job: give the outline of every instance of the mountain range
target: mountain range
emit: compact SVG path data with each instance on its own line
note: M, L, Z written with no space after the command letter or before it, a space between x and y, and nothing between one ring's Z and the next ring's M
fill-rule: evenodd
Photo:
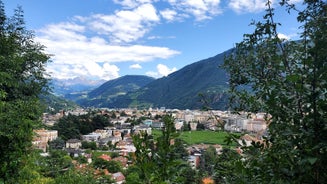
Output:
M65 97L65 95L70 94L78 93L92 90L99 86L105 82L107 81L103 80L93 80L89 79L86 77L74 77L76 78L68 79L59 79L55 78L50 81L50 86L54 95L59 96Z
M205 59L188 65L166 77L155 79L147 76L137 75L127 75L104 83L98 87L88 92L79 91L77 94L72 92L64 94L64 98L75 101L77 104L86 107L128 108L127 107L140 109L152 107L153 108L160 107L164 107L172 109L199 109L207 105L215 109L227 109L228 73L220 67L223 64L225 56L231 53L231 49L227 51L210 58ZM205 104L203 101L209 102Z

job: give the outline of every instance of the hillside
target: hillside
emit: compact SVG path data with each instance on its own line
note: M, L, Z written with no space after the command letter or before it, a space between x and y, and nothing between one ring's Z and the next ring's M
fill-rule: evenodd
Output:
M74 102L67 100L61 97L56 96L53 94L50 93L45 95L40 95L40 100L45 112L52 113L56 113L60 111L61 110L69 110L78 107Z
M88 93L85 97L79 100L77 100L77 103L83 106L103 107L107 107L107 104L112 104L115 99L125 95L129 92L133 92L137 90L151 82L155 80L155 79L147 76L135 75L128 75L112 80L108 81L102 84L102 85ZM110 107L114 107L116 106L112 106Z
M105 83L98 88L88 93L87 98L77 101L77 103L83 106L89 106L115 108L137 107L137 108L160 107L184 109L198 109L204 106L199 96L200 93L210 100L210 106L217 109L226 109L226 92L228 88L228 77L227 72L220 68L223 63L225 55L231 52L230 50L216 56L193 63L165 77L155 80L151 78L143 82L143 86L134 82L141 82L144 76L125 76L118 79L112 80Z
M223 64L224 57L229 51L223 53L207 59L196 62L185 67L178 71L177 71L166 77L161 78L151 83L138 91L130 96L133 100L132 105L137 105L138 107L147 106L186 109L196 109L201 108L204 104L200 102L199 94L201 93L210 99L211 105L213 107L221 109L225 109L226 100L225 93L228 88L228 77L226 72L219 67Z

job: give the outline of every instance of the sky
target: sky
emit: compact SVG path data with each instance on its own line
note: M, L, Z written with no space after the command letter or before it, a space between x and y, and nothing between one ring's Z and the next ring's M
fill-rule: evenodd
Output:
M51 61L47 66L47 70L53 78L66 79L78 77L84 77L95 80L101 79L110 80L126 75L145 75L157 78L165 76L190 64L219 54L233 47L242 40L243 34L252 32L254 27L249 25L252 20L261 21L264 14L266 0L3 0L7 16L11 16L18 5L22 6L27 29L34 31L35 40L46 47L45 52L51 55ZM298 39L299 27L295 13L288 14L286 10L277 5L277 0L273 0L273 6L276 10L275 22L280 22L281 26L278 30L280 36L289 39ZM302 4L300 0L291 0L295 3Z

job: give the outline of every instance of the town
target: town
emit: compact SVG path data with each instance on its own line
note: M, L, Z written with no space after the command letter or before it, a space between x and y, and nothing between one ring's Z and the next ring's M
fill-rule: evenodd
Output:
M103 127L103 129L97 129L87 134L64 141L66 142L57 148L64 150L72 159L82 157L86 162L82 164L76 164L75 167L80 168L86 167L93 162L94 156L91 155L98 153L97 159L102 159L108 161L114 160L119 163L123 169L127 169L133 162L127 157L136 151L133 141L132 136L143 132L150 135L163 129L165 125L161 118L165 115L170 114L174 119L174 127L177 132L193 132L197 131L208 132L230 132L242 135L239 141L239 146L234 145L234 149L240 153L240 147L244 141L248 146L254 141L259 141L266 134L267 124L267 115L264 113L245 113L233 114L228 111L210 110L212 111L189 110L166 109L164 107L156 109L149 108L148 110L126 109L77 109L69 111L63 111L53 114L44 113L43 118L43 123L48 129L34 129L35 135L33 142L34 147L41 150L41 155L47 157L49 154L50 144L60 138L61 132L53 128L58 122L62 118L66 116L82 116L91 113L98 115L96 116L110 117L108 120L111 126ZM199 169L204 160L202 157L203 153L210 147L214 147L217 154L221 154L224 145L216 144L208 144L204 142L196 144L186 144L187 156L186 160L194 170ZM113 172L106 170L100 172L108 175L117 183L125 183L125 177L122 172L111 173Z

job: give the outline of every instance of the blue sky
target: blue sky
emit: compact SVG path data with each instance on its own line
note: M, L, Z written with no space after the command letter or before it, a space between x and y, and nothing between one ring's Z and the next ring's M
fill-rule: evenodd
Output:
M82 76L94 79L102 79L109 80L126 75L146 75L158 78L164 76L194 62L214 56L233 47L237 43L241 41L244 33L250 33L254 28L248 25L253 20L261 20L265 7L265 0L125 0L3 0L7 15L11 16L18 4L23 8L27 29L35 31L35 39L46 47L46 53L52 54L51 62L47 67L48 72L55 78L67 79ZM298 39L298 26L295 13L288 14L284 9L279 7L276 1L272 1L276 10L276 22L283 24L279 29L280 35L288 39ZM291 0L299 4L300 0Z

